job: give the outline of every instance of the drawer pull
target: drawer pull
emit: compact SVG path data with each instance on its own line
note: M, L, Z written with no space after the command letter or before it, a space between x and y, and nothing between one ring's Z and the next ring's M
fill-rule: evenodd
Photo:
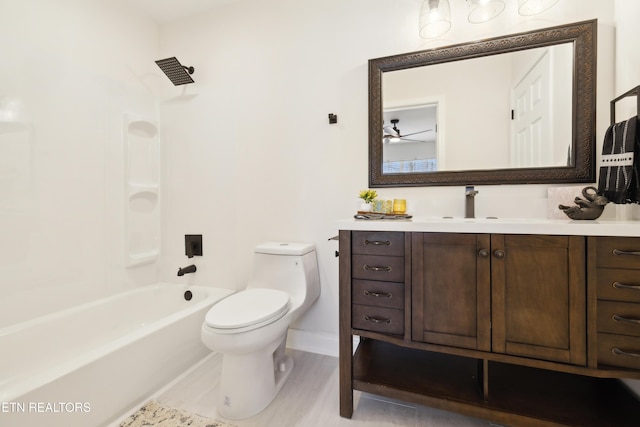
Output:
M625 289L636 290L640 291L640 286L636 285L626 285L616 281L616 282L613 283L612 286L617 289Z
M617 322L625 322L639 324L640 326L640 321L639 319L627 318L614 314L612 317L613 320Z
M636 353L634 353L626 352L616 347L615 347L611 350L613 354L627 356L633 357L640 358L640 354Z
M364 270L369 271L384 271L389 272L393 269L389 266L370 266L365 264L363 267Z
M366 314L363 318L367 321L378 324L384 323L389 324L391 323L391 320L392 319L371 317L367 315Z
M372 240L374 241L366 240L364 241L365 245L374 245L378 246L387 245L387 246L391 245L391 241L380 241Z
M613 249L612 253L617 256L626 255L636 256L640 256L640 252L638 251L625 251L617 249Z
M392 298L392 293L385 293L372 291L366 290L364 291L364 295L368 296L372 296L377 298L381 297Z

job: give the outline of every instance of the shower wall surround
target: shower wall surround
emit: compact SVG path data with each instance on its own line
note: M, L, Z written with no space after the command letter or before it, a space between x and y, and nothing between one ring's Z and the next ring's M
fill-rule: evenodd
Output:
M151 74L159 50L157 25L147 18L135 15L124 1L57 0L53 1L25 0L20 2L0 1L0 37L3 41L3 57L0 68L0 327L158 280L157 262L125 269L125 214L123 113L132 113L144 117L156 117L157 92L153 87L165 76Z

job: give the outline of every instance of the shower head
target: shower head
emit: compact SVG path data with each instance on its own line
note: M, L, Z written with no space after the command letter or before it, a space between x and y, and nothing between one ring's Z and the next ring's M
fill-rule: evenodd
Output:
M160 68L167 76L175 86L192 83L194 82L190 75L194 73L194 67L185 67L174 57L164 59L155 61Z

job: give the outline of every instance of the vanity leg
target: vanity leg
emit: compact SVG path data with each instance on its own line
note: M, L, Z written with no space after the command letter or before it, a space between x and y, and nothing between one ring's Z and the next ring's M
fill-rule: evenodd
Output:
M351 333L351 231L341 230L339 233L339 308L339 371L340 417L351 418L353 411L353 337Z
M345 343L340 344L339 374L340 384L340 417L351 418L353 411L353 399L352 366L352 341L350 345L345 345Z
M489 399L488 368L489 361L482 359L477 359L477 377L478 385L482 393L483 398L486 403Z

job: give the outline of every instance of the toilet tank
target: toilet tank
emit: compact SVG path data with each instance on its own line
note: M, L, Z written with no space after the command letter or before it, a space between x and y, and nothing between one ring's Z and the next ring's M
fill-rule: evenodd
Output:
M315 246L313 243L295 242L268 242L257 245L254 251L257 254L292 255L297 255L301 256L315 250Z
M254 253L253 270L247 288L266 288L282 290L289 293L292 309L311 305L320 294L319 274L314 243L280 242L268 242L256 246Z

